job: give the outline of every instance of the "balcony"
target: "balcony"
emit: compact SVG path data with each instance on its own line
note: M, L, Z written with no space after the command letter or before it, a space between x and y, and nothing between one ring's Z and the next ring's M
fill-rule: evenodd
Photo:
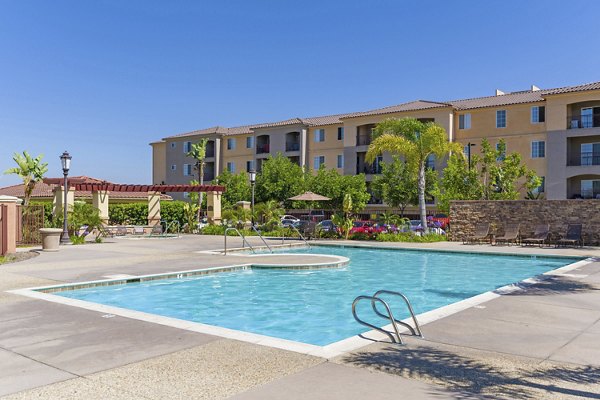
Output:
M568 166L591 166L600 165L600 152L581 152L578 157L577 155L569 160Z
M285 150L286 152L290 152L299 151L300 149L300 143L298 142L286 142Z
M579 115L572 115L567 117L567 128L572 129L593 128L600 127L600 112L596 113L587 114Z
M267 135L261 135L256 138L256 154L265 154L270 152L270 137Z
M357 146L370 145L371 141L371 135L357 135Z
M357 167L357 174L363 173L366 174L381 174L382 172L381 165L377 164L373 165L364 164L361 169Z
M207 142L206 148L206 152L205 157L207 158L211 158L215 157L215 142L212 140L211 140Z
M259 145L257 145L257 151L256 149L257 154L262 154L269 153L270 151L270 146L267 142L267 144Z

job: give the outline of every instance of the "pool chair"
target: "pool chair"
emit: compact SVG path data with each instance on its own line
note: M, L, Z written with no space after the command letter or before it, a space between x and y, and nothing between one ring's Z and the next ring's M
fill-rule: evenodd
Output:
M97 228L98 234L98 236L107 238L111 238L115 236L115 235L112 229L108 227L102 226L98 226Z
M163 226L160 224L156 224L158 225L153 226L150 235L162 235L163 233Z
M518 244L520 233L520 224L504 224L504 232L503 236L495 237L495 244L505 243L509 245L512 243Z
M564 237L562 236L557 240L556 247L563 246L571 245L576 246L583 247L584 243L582 236L582 224L568 224L566 235Z
M535 230L532 236L521 239L521 244L525 246L530 245L534 245L538 244L541 248L542 246L547 243L550 233L550 224L540 225L536 226Z
M476 224L474 234L471 236L465 237L463 241L464 244L479 243L488 240L489 236L490 225L491 224L487 223Z
M115 235L118 236L123 236L127 235L127 228L124 226L118 226L117 228L116 226Z
M133 229L133 235L144 235L145 232L144 227L140 226L134 226Z

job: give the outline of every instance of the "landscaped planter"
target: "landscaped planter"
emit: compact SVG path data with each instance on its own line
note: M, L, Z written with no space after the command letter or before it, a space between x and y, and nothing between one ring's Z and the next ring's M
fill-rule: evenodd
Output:
M62 233L62 229L56 228L42 228L38 230L41 232L42 240L42 247L43 251L59 251L60 238Z

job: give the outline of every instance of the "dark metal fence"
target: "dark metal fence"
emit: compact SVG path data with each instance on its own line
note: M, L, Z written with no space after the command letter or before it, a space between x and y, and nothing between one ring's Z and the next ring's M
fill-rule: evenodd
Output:
M41 244L41 236L39 229L44 227L44 205L29 205L27 206L17 206L17 219L18 223L17 228L17 245L34 245Z

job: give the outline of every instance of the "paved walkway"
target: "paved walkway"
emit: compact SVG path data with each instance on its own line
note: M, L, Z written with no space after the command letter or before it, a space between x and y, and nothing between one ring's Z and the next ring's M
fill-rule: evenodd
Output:
M10 399L50 398L55 399L216 399L233 397L237 399L299 399L480 398L600 398L600 263L594 262L562 276L557 276L518 292L499 298L423 326L427 339L409 338L406 347L365 341L365 347L331 360L203 334L24 297L4 292L11 289L98 279L120 274L139 275L244 263L248 257L237 255L224 256L197 252L222 248L222 237L187 236L177 239L115 239L100 245L72 246L19 263L0 266L0 395ZM514 247L466 246L455 243L391 245L459 251L467 249L498 252L600 256L597 249L525 249ZM230 238L231 246L242 244L238 238Z

